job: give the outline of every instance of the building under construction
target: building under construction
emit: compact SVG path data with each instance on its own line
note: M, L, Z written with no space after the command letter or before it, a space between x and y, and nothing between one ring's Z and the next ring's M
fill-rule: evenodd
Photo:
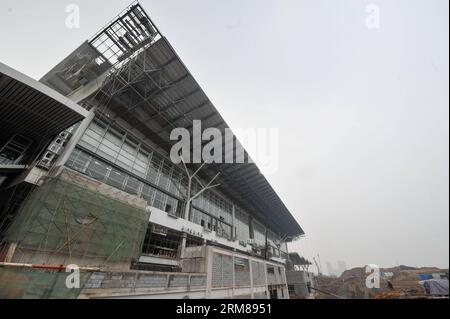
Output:
M287 243L303 235L303 231L254 163L172 163L169 155L173 142L169 139L172 128L186 128L195 139L194 120L201 120L202 128L216 128L223 132L228 126L167 40L153 23L140 4L135 2L53 68L40 81L36 81L0 63L0 103L2 111L0 137L0 298L289 298L285 267L288 257ZM80 271L80 286L67 286L67 265L76 265ZM236 156L249 156L234 137L230 142Z

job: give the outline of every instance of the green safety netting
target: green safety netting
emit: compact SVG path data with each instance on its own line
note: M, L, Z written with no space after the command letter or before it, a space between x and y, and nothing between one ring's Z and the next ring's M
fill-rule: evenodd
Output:
M79 266L96 266L103 267L113 265L117 263L128 263L139 257L146 231L148 226L149 214L144 208L135 206L115 197L113 193L106 195L81 183L66 178L59 177L46 180L42 186L36 188L24 201L13 223L6 233L5 241L18 243L12 262L27 263L38 263L56 265L75 264ZM61 297L74 295L75 290L66 291L64 283L67 273L21 269L0 268L0 296L22 290L22 297L51 297L60 295L52 291L46 292L53 287L62 287L64 291ZM11 282L10 278L16 278Z
M77 298L80 292L90 275L90 273L80 273L79 282L79 288L74 287L73 284L68 277L71 273L43 270L20 269L0 268L0 299L70 299ZM69 280L69 285L66 285L66 280Z

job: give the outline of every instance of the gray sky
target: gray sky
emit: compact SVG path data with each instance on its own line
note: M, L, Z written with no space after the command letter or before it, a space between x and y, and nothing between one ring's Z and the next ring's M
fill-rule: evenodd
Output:
M350 267L373 263L383 266L408 265L449 267L449 86L448 0L442 0L285 0L281 1L239 0L141 0L142 4L163 34L167 37L217 108L232 127L278 127L280 131L280 167L277 173L266 177L306 231L306 237L289 246L309 258L319 253L323 268L328 260L337 268L337 261L342 260ZM0 61L35 78L39 78L126 7L130 1L36 1L0 0ZM81 12L81 28L69 30L65 26L65 6L71 3L79 4ZM380 7L380 28L371 30L366 27L366 7L371 2Z

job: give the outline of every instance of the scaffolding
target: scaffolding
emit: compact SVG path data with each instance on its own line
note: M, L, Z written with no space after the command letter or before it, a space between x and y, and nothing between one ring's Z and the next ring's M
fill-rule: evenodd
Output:
M128 269L131 262L139 258L149 219L149 213L145 208L145 203L131 196L66 169L58 177L48 178L27 197L20 209L16 218L6 233L5 242L14 243L15 249L11 262L15 267L0 267L0 297L13 297L17 295L23 298L63 298L76 297L80 289L67 289L65 282L68 275L62 265L74 264L80 267L97 267L102 270ZM27 265L47 265L35 270L16 266L22 264ZM89 276L87 272L81 272L80 282L81 288ZM53 269L56 265L61 265L60 269Z
M68 273L54 270L30 270L22 269L0 268L0 299L7 299L70 299L77 298L82 289L85 285L90 276L90 273L84 272L80 273L80 288L67 289L66 282Z

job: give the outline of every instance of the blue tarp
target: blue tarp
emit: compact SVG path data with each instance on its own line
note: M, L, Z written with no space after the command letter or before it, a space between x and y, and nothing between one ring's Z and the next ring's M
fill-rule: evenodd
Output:
M423 281L424 280L434 279L432 278L434 277L430 274L419 274L418 276L419 280Z
M419 284L421 285L425 288L427 293L431 295L444 295L448 296L449 294L449 280L447 279L429 279L431 280L420 281Z

